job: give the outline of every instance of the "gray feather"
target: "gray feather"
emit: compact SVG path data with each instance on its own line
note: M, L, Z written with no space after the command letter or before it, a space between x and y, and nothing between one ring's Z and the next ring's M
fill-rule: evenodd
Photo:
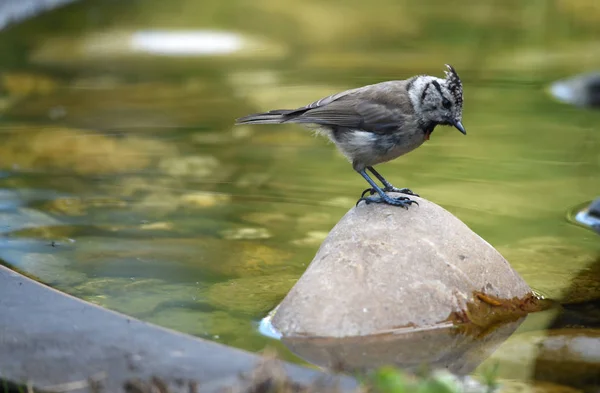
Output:
M237 124L262 124L293 123L314 124L323 126L353 128L359 128L368 132L385 133L391 128L397 129L404 121L405 116L413 111L407 97L405 81L391 81L349 90L326 97L300 108L289 110L277 110L250 115L237 120ZM379 93L383 90L389 90L391 94L383 96Z

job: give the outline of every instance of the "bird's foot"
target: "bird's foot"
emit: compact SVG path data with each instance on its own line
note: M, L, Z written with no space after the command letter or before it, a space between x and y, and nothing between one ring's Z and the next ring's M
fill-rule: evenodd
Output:
M395 187L391 186L392 187L387 187L382 190L385 192L391 192L400 193L413 196L419 197L420 196L407 188L403 188L399 189Z
M385 192L391 192L400 193L413 196L419 197L419 195L413 192L409 189L407 188L403 188L399 189L395 187L392 186L383 188L384 193ZM368 188L361 193L361 198L363 198L367 192L368 193L373 196L376 192L376 190L372 188Z
M402 197L392 198L386 195L380 196L362 197L358 200L356 205L358 205L361 201L365 201L366 204L375 203L382 203L391 205L396 206L400 206L406 209L413 203L418 205L417 202L407 197Z

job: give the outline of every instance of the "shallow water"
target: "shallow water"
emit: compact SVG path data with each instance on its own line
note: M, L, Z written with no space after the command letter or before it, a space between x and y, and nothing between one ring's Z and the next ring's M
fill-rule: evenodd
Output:
M258 333L258 323L283 297L313 257L326 233L355 202L366 184L328 142L296 126L233 127L235 117L277 107L295 107L343 89L423 73L442 75L444 62L454 65L463 79L465 94L464 121L467 137L449 128L438 128L428 143L410 154L377 168L397 186L406 186L451 211L502 252L536 292L575 306L573 325L591 331L599 320L594 300L600 299L599 237L567 220L569 210L600 195L600 112L576 108L554 101L545 90L553 80L600 67L600 9L591 1L465 2L460 5L439 1L316 2L264 1L198 2L179 0L165 5L157 1L125 6L92 1L67 7L2 33L2 76L0 168L0 260L55 287L89 301L158 324L245 349L258 350L269 344L278 347L288 359L299 361L278 342ZM557 318L530 318L518 331L544 332ZM180 30L203 32L195 35L169 35ZM197 40L192 54L186 40ZM510 372L512 362L500 359Z

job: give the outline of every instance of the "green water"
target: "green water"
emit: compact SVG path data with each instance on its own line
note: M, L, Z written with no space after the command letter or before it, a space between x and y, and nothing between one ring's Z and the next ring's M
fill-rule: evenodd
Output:
M0 199L0 257L6 264L80 298L160 325L256 352L268 344L278 347L288 359L299 361L279 343L257 333L257 324L283 297L312 259L324 236L357 199L367 184L328 142L294 125L233 127L235 117L279 107L295 107L347 88L424 73L441 76L445 62L452 64L463 78L465 136L449 128L439 128L424 147L378 168L396 186L409 188L450 210L499 250L536 291L565 303L580 303L600 299L599 240L596 234L567 221L567 211L600 195L600 112L575 108L554 101L545 90L553 80L600 67L600 9L594 1L402 1L378 0L371 3L354 1L179 1L121 4L92 1L70 6L1 33ZM139 30L224 30L247 40L231 55L171 56L134 52L128 43ZM550 323L542 319L527 329L543 329Z

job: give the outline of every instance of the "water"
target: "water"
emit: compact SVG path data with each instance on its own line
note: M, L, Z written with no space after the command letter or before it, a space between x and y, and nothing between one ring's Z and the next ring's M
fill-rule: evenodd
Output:
M441 1L311 2L178 1L166 3L155 1L125 5L92 1L67 7L2 33L2 76L0 168L0 259L8 265L78 297L157 324L252 351L273 344L290 360L301 362L279 342L258 333L258 322L282 299L306 267L329 230L356 201L366 184L328 142L292 125L279 126L233 127L235 117L270 108L299 106L338 91L370 83L425 73L441 76L445 62L453 65L462 77L465 91L464 123L469 135L441 127L422 148L378 168L395 186L405 186L450 210L499 250L536 291L570 305L566 316L543 314L527 320L517 331L545 335L545 329L576 326L591 334L598 323L596 300L600 298L599 242L596 234L567 220L568 211L600 195L600 113L555 102L546 91L553 80L600 67L597 39L600 29L600 9L590 1L463 2L459 5ZM498 358L509 374L525 368L500 352Z

